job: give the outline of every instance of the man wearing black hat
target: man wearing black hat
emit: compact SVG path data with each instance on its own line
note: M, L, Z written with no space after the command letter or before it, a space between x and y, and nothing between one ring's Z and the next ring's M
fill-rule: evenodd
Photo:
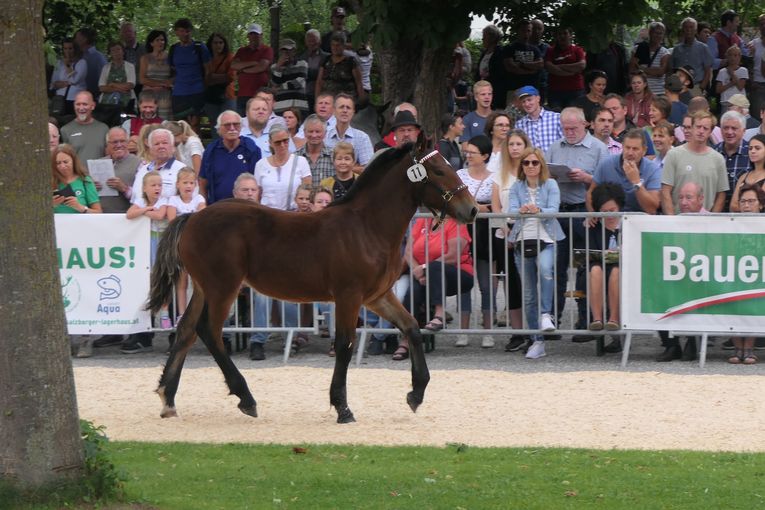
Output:
M396 147L401 147L407 143L416 143L421 132L421 127L411 112L406 110L400 110L395 117L391 129L395 139Z
M321 37L321 48L324 52L329 53L331 52L331 47L330 40L333 34L337 32L341 32L345 34L347 42L351 40L351 34L345 27L346 10L343 7L337 6L331 10L331 29Z
M694 88L695 78L695 74L692 67L688 66L682 66L674 70L675 75L679 78L682 85L682 89L679 94L679 100L687 106L695 95L692 90Z

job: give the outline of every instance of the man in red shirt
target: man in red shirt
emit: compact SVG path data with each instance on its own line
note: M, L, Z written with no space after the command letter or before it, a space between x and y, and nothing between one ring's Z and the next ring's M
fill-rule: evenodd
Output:
M548 89L548 105L551 110L560 111L564 108L572 105L573 101L584 94L584 81L583 72L586 66L586 55L584 50L571 42L572 35L570 29L561 26L556 33L556 43L548 49L545 58L545 69L549 72Z
M247 102L250 98L254 97L259 89L268 85L270 77L270 67L273 61L273 49L261 44L262 28L258 23L251 23L248 28L248 45L241 48L237 51L230 67L238 72L238 87L237 108L240 114L244 115Z

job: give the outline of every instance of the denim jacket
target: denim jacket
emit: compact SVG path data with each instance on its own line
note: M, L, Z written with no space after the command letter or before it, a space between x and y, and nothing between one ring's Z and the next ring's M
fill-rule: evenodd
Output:
M560 198L560 192L557 183L554 179L550 178L539 186L536 203L542 213L557 213L559 210ZM527 204L531 202L528 186L525 181L517 181L510 190L509 213L518 213L521 205ZM540 220L543 227L549 236L556 241L560 241L566 237L558 221L553 218L545 218ZM509 237L509 241L516 242L523 229L524 218L522 217L515 221Z

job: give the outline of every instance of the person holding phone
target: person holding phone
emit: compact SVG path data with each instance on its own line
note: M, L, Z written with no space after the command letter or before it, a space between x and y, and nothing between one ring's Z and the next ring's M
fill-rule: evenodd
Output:
M97 190L93 181L71 145L61 144L52 151L51 162L53 193L53 201L54 213L103 213Z

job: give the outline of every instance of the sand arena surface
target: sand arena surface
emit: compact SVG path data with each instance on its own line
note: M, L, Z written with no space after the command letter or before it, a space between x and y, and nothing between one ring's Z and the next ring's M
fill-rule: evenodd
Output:
M238 398L229 395L218 367L184 368L176 401L179 418L160 419L160 400L154 392L163 366L159 363L154 367L109 368L98 366L74 366L80 417L106 427L107 435L113 440L268 443L319 443L442 446L450 442L481 446L556 446L594 448L621 448L765 451L765 436L762 431L765 403L757 396L765 393L765 375L684 375L654 372L592 371L518 373L492 370L433 370L424 403L414 415L404 398L410 387L409 371L378 368L350 368L348 378L348 402L358 421L349 425L337 425L335 411L329 405L328 391L332 369L288 366L272 368L241 369L258 404L259 418L252 419L237 410Z

